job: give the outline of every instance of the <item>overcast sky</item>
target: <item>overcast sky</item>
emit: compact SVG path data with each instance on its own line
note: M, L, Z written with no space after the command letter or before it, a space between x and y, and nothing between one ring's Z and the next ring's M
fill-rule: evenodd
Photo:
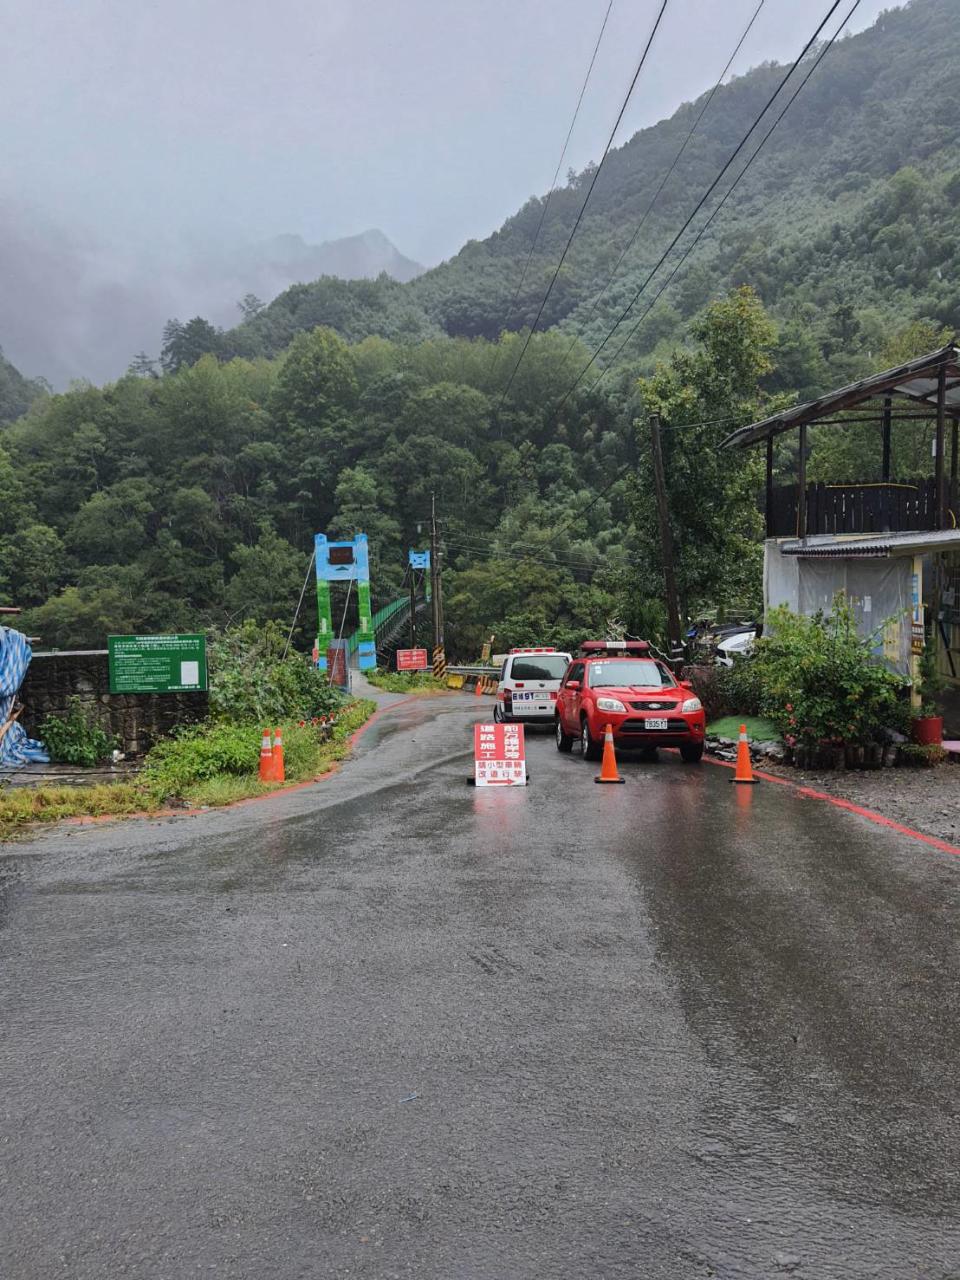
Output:
M408 255L428 265L451 255L469 238L486 236L533 194L547 188L608 0L0 0L0 116L5 122L0 181L0 236L29 256L31 235L63 259L81 245L88 278L92 267L124 281L139 266L206 243L222 246L293 232L315 242L378 226ZM710 87L730 53L758 0L672 0L617 139L623 140ZM659 6L659 0L616 0L564 169L599 156ZM768 0L734 69L795 57L830 0ZM868 26L888 3L862 0L852 29ZM0 343L12 354L20 343L0 309Z

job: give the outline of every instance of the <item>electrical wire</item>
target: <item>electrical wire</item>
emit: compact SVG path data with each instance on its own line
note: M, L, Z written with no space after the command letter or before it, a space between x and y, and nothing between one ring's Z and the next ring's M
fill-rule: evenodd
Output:
M613 480L602 490L597 494L569 521L554 533L549 536L549 541L557 538L570 529L598 502L607 495L632 467L632 463L625 463L618 471ZM735 420L733 415L719 418L678 424L661 424L661 431L672 430L680 430L701 429Z
M617 570L640 562L632 559L625 564L609 565L602 564L582 565L570 565L558 559L546 559L521 550L515 552L511 550L499 551L492 549L485 551L473 548L459 548L453 543L449 543L454 550L462 550L466 555L482 556L488 560L513 561L531 563L547 568L567 570L574 578L578 575L584 576L589 580L610 569Z
M616 276L626 256L632 249L658 200L715 97L763 8L766 0L760 0L740 38L684 139L672 162L664 175L627 243L621 252L607 280L595 298L586 317L586 323L592 317ZM575 334L564 358L567 358L580 339Z
M508 556L514 552L539 563L560 566L583 572L594 571L597 563L572 559L559 555L550 554L548 558L535 555L536 548L530 548L530 544L513 543L505 550L491 544L486 545L465 543L450 539L446 545L456 550L470 554L492 556ZM549 548L541 545L540 549L549 553Z
M626 95L608 139L599 163L594 172L587 192L559 260L547 288L533 323L527 335L516 363L503 390L499 407L503 406L507 395L533 337L578 229L616 134L661 22L669 0L663 0L660 9Z
M606 11L580 92L573 115L548 192L542 207L538 224L514 294L506 314L503 328L507 328L526 279L530 264L544 224L547 212L554 192L567 150L591 76L613 5L614 0L609 0ZM494 362L494 373L497 368Z
M632 339L642 324L721 210L768 140L855 12L862 0L856 1L834 35L818 54L812 65L767 132L731 186L717 205L687 248L646 309L634 324L609 363L588 389L593 392L608 371L613 367L622 352ZM574 388L575 382L557 406L558 410Z
M625 463L618 470L613 479L568 521L553 533L547 535L545 542L532 543L512 542L511 546L547 552L550 544L574 526L627 475L633 464ZM495 552L494 543L496 535L491 534L488 541L482 535L474 537L464 534L455 539L445 538L445 544L472 554L495 554L507 556L509 552ZM549 565L562 565L585 572L597 572L597 567L572 558L550 553L552 559L546 560L522 552L518 557ZM661 431L693 430L726 424L737 419L734 414L716 418L676 424L661 423Z
M751 136L769 110L840 4L842 0L833 0L831 7L803 48L780 81L777 87L709 186L635 294L557 405L555 409L561 408L606 346L685 233L747 144ZM856 0L852 14L861 0Z

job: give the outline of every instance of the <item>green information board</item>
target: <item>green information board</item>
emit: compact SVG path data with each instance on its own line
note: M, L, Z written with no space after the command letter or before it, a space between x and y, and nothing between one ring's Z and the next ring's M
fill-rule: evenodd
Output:
M207 690L207 677L205 636L201 634L142 635L108 635L109 684L111 693L169 693Z

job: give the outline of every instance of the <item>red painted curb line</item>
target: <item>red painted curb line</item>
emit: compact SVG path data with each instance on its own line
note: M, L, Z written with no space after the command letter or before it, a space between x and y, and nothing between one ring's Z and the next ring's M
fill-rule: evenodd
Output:
M153 819L194 816L223 811L246 805L267 801L304 789L322 781L339 771L341 762L337 761L330 769L313 778L281 786L276 790L249 797L245 797L223 805L184 809L160 809L153 811L137 811L127 814L117 814L77 816L63 819L65 823L78 826L138 819ZM353 749L360 738L379 717L406 703L419 700L417 695L411 695L376 711L345 740L349 748Z
M847 800L771 774L754 770L754 777L790 788L803 797L823 801L864 818L874 823L916 840L945 853L955 856L960 856L960 847L952 845L942 840L906 826L879 813ZM736 766L730 762L704 757L704 762L720 767L732 769Z

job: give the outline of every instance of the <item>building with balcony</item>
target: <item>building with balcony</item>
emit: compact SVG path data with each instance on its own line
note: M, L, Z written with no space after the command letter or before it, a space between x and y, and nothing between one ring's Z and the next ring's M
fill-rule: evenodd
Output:
M926 642L936 647L940 672L960 690L960 546L958 473L960 424L960 348L955 343L735 431L720 445L724 448L766 447L764 590L765 611L782 604L806 614L829 609L837 590L846 593L864 636L873 636L877 655L906 676L915 678L917 658ZM876 424L880 479L829 484L806 482L810 428L843 430L853 424ZM933 475L894 477L891 465L893 432L905 423L930 423ZM778 485L775 474L776 442L781 435L796 432L796 482Z

